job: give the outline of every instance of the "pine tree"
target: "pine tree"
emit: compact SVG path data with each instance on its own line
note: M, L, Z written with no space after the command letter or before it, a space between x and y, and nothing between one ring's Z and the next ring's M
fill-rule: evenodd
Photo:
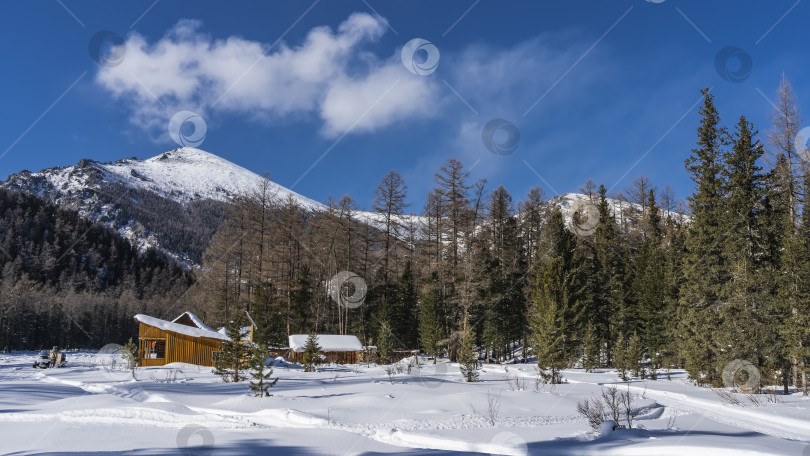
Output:
M257 327L254 331L254 342L272 345L283 345L286 328L280 306L280 302L276 294L275 286L269 282L265 282L256 287L251 315L256 323Z
M254 396L261 397L270 396L269 392L269 388L275 386L279 379L277 378L271 381L270 378L273 373L272 368L265 365L267 358L267 346L264 344L257 344L251 349L252 357L250 363L250 374L251 378L250 385L251 390L254 392Z
M428 354L433 355L435 364L440 351L440 344L444 337L444 327L442 313L442 305L441 290L436 282L438 276L433 272L430 281L426 284L420 307L419 324L419 333L422 350Z
M407 260L402 273L398 279L395 290L393 312L391 322L393 331L406 347L402 348L410 349L418 346L419 332L418 304L419 298L416 288L416 278L413 269L412 261Z
M131 372L133 379L135 378L135 369L138 365L139 360L138 353L138 348L137 344L133 342L132 338L129 338L128 342L121 348L121 355L124 361L126 366Z
M246 358L249 356L249 349L244 343L247 333L244 329L247 323L244 312L237 312L234 319L229 322L225 327L226 332L229 336L229 340L223 340L221 344L221 349L217 354L214 365L216 374L221 376L225 382L238 382L243 379L242 371L244 370Z
M478 360L478 353L474 348L475 333L471 328L463 336L458 355L459 366L462 376L466 382L474 382L478 381L479 375L478 371L480 367Z
M805 192L802 203L803 207L800 225L791 233L785 233L783 242L786 246L780 271L779 290L775 295L774 311L779 313L780 317L776 323L779 339L776 349L783 372L783 384L785 395L789 392L789 371L793 371L793 385L802 389L803 395L808 396L807 376L810 365L810 315L810 208L810 192ZM810 173L805 173L803 187L810 188Z
M313 332L310 332L304 346L303 359L302 363L305 372L314 372L321 361L320 352L321 348L318 343L317 335Z
M390 364L392 359L393 341L391 330L391 325L386 321L384 321L380 324L377 341L377 352L380 364Z
M312 280L309 266L305 264L298 268L297 274L291 294L292 318L291 326L294 331L303 331L308 325L310 306L313 297L312 288Z
M643 355L643 349L640 338L635 330L632 335L628 340L625 356L628 370L632 370L634 376L639 377L641 376L641 362Z
M601 346L594 326L592 323L588 323L585 330L583 342L583 355L582 364L586 372L592 372L601 365Z
M574 235L565 228L561 212L555 211L544 234L538 255L535 285L533 295L534 305L531 324L532 330L532 349L538 360L538 366L543 372L544 379L552 383L562 383L560 372L575 355L577 347L574 335L584 302L585 286L581 277L581 263L573 257L576 246Z
M626 304L624 252L622 250L622 244L616 229L616 220L609 207L606 196L606 188L601 184L598 191L598 205L599 221L589 242L592 247L591 261L589 275L590 293L592 300L589 312L593 317L598 337L607 344L607 353L609 363L611 358L611 347L617 333L625 331L634 326L636 317L631 314Z
M735 359L744 359L759 367L764 345L773 346L765 341L769 333L764 330L763 311L767 311L763 306L770 292L768 284L770 278L765 249L767 236L764 225L765 191L764 176L758 162L764 152L762 145L755 138L757 133L745 117L741 117L736 127L731 148L724 156L723 183L725 187L724 210L721 226L725 233L722 252L728 275L719 292L721 325L713 330L723 349L716 354L719 369Z
M680 353L689 376L700 383L719 383L721 378L716 356L719 350L712 333L719 325L719 319L716 311L721 287L727 280L727 273L723 259L723 242L724 234L722 221L723 201L720 158L726 142L726 132L720 125L720 119L714 103L714 96L706 89L702 91L704 102L700 110L701 119L698 134L697 146L685 162L686 168L697 187L688 199L692 218L685 236L685 252L683 258L683 284L680 288L680 298L678 338Z
M628 355L627 342L623 333L619 333L614 346L613 357L613 366L619 372L619 376L624 382L629 380L627 373L630 367L630 364Z
M651 356L661 351L668 341L667 328L668 317L666 312L667 300L666 259L665 252L660 248L663 234L660 225L659 209L656 205L654 192L650 189L647 199L647 213L646 217L647 235L638 252L635 259L631 290L632 297L637 309L638 318L635 330L639 331L642 346L648 349Z

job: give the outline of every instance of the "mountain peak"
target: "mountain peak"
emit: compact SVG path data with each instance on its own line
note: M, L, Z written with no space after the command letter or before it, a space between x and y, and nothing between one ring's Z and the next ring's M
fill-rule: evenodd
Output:
M200 149L189 147L182 147L159 154L143 161L201 161L208 162L217 161L228 162L225 159Z
M180 147L143 160L120 160L114 163L101 165L111 179L126 185L149 190L176 201L181 202L203 199L226 201L237 195L256 188L263 177L219 156L200 149L189 147ZM293 197L301 206L311 209L321 208L321 204L273 183L273 189L282 198Z

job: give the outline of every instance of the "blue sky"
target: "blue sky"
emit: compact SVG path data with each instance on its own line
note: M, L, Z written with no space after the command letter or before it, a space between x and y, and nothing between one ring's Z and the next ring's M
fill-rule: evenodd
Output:
M744 113L764 135L780 73L787 72L802 106L810 95L807 56L810 40L804 26L810 3L795 0L741 1L654 0L526 1L457 0L438 2L368 0L235 2L151 0L127 2L44 0L39 2L5 1L0 6L0 47L4 63L0 68L0 179L13 172L74 164L83 157L103 161L133 156L147 158L178 146L167 131L171 117L180 110L196 113L206 123L206 135L199 147L259 173L268 171L276 182L317 200L349 193L366 208L381 177L392 168L402 173L409 187L413 210L419 211L439 166L450 157L460 158L477 178L488 178L490 189L502 183L518 201L531 186L541 185L549 195L576 190L588 178L619 191L642 173L660 187L669 182L682 198L692 190L682 164L694 144L699 88L713 87L724 123L732 127ZM482 130L491 119L503 119L515 126L520 136L513 154L492 153L482 142ZM414 75L403 64L401 50L416 37L431 43L439 53L438 66ZM89 56L90 39L100 31L111 31L126 43L119 65L100 65ZM723 68L743 81L728 81L714 64L720 50L734 45L751 58L750 72L733 56ZM508 139L504 129L495 132L495 143ZM421 50L414 58L418 67L426 53Z

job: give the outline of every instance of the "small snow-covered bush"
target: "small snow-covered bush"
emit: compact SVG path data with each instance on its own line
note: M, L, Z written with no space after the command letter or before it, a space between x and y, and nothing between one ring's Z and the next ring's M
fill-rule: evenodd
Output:
M600 431L602 427L603 422L611 421L615 423L620 427L632 428L633 421L641 411L633 407L633 396L628 388L626 391L620 391L614 386L610 386L602 389L600 396L582 400L577 403L577 411L586 418L589 424L594 431ZM626 425L619 425L623 420Z
M488 417L489 423L493 426L495 426L499 415L500 405L500 392L496 395L488 393Z
M597 398L591 399L587 398L577 403L577 412L585 417L593 431L599 431L602 424L605 420L605 413L604 406L601 400Z
M507 382L509 391L520 391L525 390L525 379L522 378L518 372L514 378L507 375Z

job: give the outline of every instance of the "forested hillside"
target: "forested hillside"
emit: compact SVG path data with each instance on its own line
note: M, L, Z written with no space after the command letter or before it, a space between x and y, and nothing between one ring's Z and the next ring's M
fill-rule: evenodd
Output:
M115 231L81 217L77 212L58 208L33 196L0 189L0 347L21 348L37 348L58 345L66 347L99 347L107 343L124 341L138 333L132 317L139 312L163 314L191 284L191 276L164 254L151 250L141 253Z
M275 197L268 182L236 200L203 259L200 283L205 297L194 303L216 325L226 323L238 310L249 309L260 327L258 339L283 346L286 334L312 331L358 335L365 343L377 345L385 361L392 347L415 348L456 359L462 338L469 335L486 359L495 362L536 356L548 382L562 382L560 370L572 366L618 368L623 375L656 375L649 367L685 367L695 382L720 386L730 366L753 366L764 383L803 386L810 342L807 318L810 307L810 211L803 211L810 179L795 141L800 119L788 81L783 80L766 147L755 127L742 116L729 125L722 122L711 93L705 90L696 146L684 154L685 168L696 185L688 199L689 219L672 215L678 204L670 190L639 176L627 189L612 196L589 180L582 188L588 199L567 223L557 206L546 201L542 190L536 187L518 202L501 186L490 189L485 181L472 181L460 160L451 159L435 174L436 185L420 208L407 208L407 188L400 174L392 170L379 184L372 210L384 215L378 230L353 218L357 205L349 195L328 203L326 212L310 212L297 207L293 201ZM367 291L364 302L333 300L335 279L353 274L363 282L341 281L350 297ZM419 225L401 215L412 211L422 214ZM609 203L608 197L633 204L626 206Z
M435 185L420 207L410 207L406 182L395 169L384 176L375 191L371 219L348 194L320 205L302 205L296 195L265 179L225 203L208 200L180 203L137 188L117 187L116 217L160 227L161 245L181 245L202 260L202 267L187 273L162 254L150 249L141 255L117 233L32 197L9 191L0 192L0 346L35 347L54 344L91 346L123 341L134 332L133 315L140 312L168 319L187 309L198 313L211 327L223 326L245 308L258 324L257 341L284 347L288 334L315 332L357 335L366 345L377 345L382 362L389 359L393 348L415 349L456 360L464 339L492 363L536 358L547 382L562 382L561 370L570 366L618 368L622 375L656 375L651 368L684 367L699 384L722 385L729 366L741 363L755 367L765 383L804 387L810 342L810 217L806 190L810 184L803 145L796 143L800 117L788 82L783 79L771 128L764 138L743 115L728 123L722 120L709 90L704 91L695 147L684 153L685 169L696 185L685 204L668 188L640 175L624 190L610 194L590 180L581 187L582 196L547 198L538 186L518 200L503 187L473 180L461 160L449 159L435 174ZM222 160L201 151L191 150L182 159ZM221 219L216 230L205 226Z

